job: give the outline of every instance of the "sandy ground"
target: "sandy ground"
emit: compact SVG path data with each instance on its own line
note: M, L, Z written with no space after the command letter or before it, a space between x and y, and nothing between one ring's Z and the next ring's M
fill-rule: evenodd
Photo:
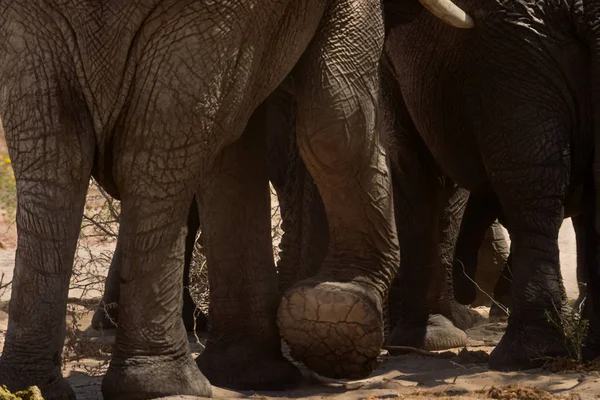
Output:
M383 351L380 366L370 378L358 381L341 381L319 377L304 369L306 378L304 384L296 389L283 392L238 392L215 387L213 397L220 399L255 398L260 399L339 399L358 400L393 399L400 398L437 399L441 398L464 399L488 398L484 393L478 392L508 385L540 388L553 394L542 397L530 397L523 394L494 398L511 399L552 399L557 398L584 399L600 399L600 376L599 372L581 373L553 373L541 370L507 373L501 373L487 370L485 363L478 363L457 357L451 358L413 354L392 356ZM106 358L86 358L66 364L64 372L80 400L101 400L100 387L105 368ZM470 338L468 350L489 352L500 338L505 327L504 323L489 323L485 317L487 309L481 308L482 317L477 326L467 332ZM114 331L96 332L89 327L91 316L90 311L80 320L82 332L89 342L97 346L114 343ZM195 357L202 351L195 337L190 336L190 346ZM0 329L6 329L7 314L0 311ZM172 399L197 399L193 397L175 397ZM206 338L200 337L201 344Z

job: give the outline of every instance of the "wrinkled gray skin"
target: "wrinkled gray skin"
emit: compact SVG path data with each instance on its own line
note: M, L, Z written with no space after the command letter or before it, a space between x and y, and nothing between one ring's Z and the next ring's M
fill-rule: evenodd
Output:
M500 278L510 253L510 249L508 244L502 227L498 221L494 221L492 225L486 232L481 247L478 252L477 257L477 271L473 279L479 287L475 299L471 304L474 307L485 306L489 306L493 305L494 287ZM455 298L456 296L456 281L454 278L453 282L455 286Z
M592 173L594 137L600 139L599 104L592 103L592 86L597 93L600 67L597 63L600 39L600 2L593 0L566 2L533 1L462 0L456 3L475 18L475 30L451 30L419 10L412 10L402 2L389 2L387 6L394 7L397 18L386 41L385 50L398 86L420 134L437 163L453 181L473 192L492 192L498 197L512 239L511 264L514 280L512 290L514 301L506 333L489 358L490 367L496 369L520 369L539 365L546 356L564 355L566 351L558 331L548 324L547 314L567 305L559 267L558 233L564 217L563 206L580 185L593 194L597 191ZM591 321L585 349L585 359L600 355L600 316L597 297L599 270L596 256L588 271L588 298L583 315ZM586 220L595 221L595 211L587 211ZM386 17L393 18L386 7Z
M297 103L294 93L293 77L288 77L282 84L265 102L261 107L264 113L264 127L266 131L266 162L269 179L278 196L284 232L280 244L281 248L278 267L280 294L295 283L315 274L326 256L329 238L326 215L321 197L315 184L299 154L296 138L296 125ZM196 199L190 207L187 223L183 279L184 291L182 313L184 324L188 331L201 331L207 328L207 317L197 310L188 290L191 261L197 234L201 228ZM121 265L120 250L117 246L108 274L102 300L92 320L92 326L96 329L114 329L118 321L119 279Z
M7 336L0 364L0 381L13 391L38 384L47 400L73 399L75 395L60 373L68 284L90 175L121 202L122 210L118 244L121 256L119 322L111 365L101 385L104 399L146 399L179 394L208 396L212 390L205 376L216 383L242 388L279 388L297 381L301 373L280 354L280 333L291 347L293 355L321 374L336 377L364 377L374 369L383 339L382 303L398 264L399 256L385 155L377 135L378 62L384 38L379 0L220 1L216 2L153 0L95 2L70 0L45 2L0 0L0 110L17 184L19 237ZM265 144L262 114L258 107L294 67L298 107L297 146L322 195L331 237L321 272L310 280L298 283L284 295L278 310L277 279L271 250L268 176L264 162ZM197 366L191 356L181 315L182 280L186 218L193 194L198 198L211 281L211 336Z
M489 226L490 221L497 216L505 220L495 196L476 194L470 197L466 207L456 248L453 277L455 297L459 303L469 305L481 305L486 300L491 307L489 319L505 318L507 313L498 306L498 302L510 310L512 306L512 299L510 291L513 278L510 265L508 261L510 252L507 244L503 237L502 229L497 220L491 226L497 233L491 238ZM593 207L593 196L589 193L582 193L579 201L565 204L565 215L570 216L575 231L577 247L577 280L579 284L579 294L574 306L577 310L587 295L586 271L589 265L593 265L594 261L591 257L595 255L594 242L594 230L593 221L589 221L586 215ZM483 253L476 254L474 250L478 245L483 247L487 241L492 241L494 246L501 251L495 254L504 256L497 261L503 264L481 262ZM492 295L495 301L492 305L491 298L482 292ZM477 282L480 288L475 287L473 280Z
M427 195L437 196L435 190L427 192L428 186L420 184L428 178L421 167L432 160L425 148L413 155L411 143L419 143L420 139L409 120L402 123L402 128L387 132L385 141L392 164L392 175L395 185L400 185L405 192L398 190L395 199L398 231L403 231L403 224L407 225L401 243L402 256L401 271L417 271L414 276L406 272L397 279L388 310L392 327L404 320L403 336L387 341L394 345L407 345L433 350L438 350L466 345L466 335L459 330L468 328L474 323L474 315L465 308L453 302L450 281L452 255L468 193L451 185L448 192L456 192L448 201L433 205L440 208L441 222L436 222L429 212L421 216L426 224L444 224L444 229L438 233L424 229L421 222L412 215L410 208L405 208L399 202L401 198L419 191L423 201L432 201ZM298 152L295 136L295 102L293 90L279 90L269 98L267 140L268 144L267 161L270 179L279 197L284 231L278 268L282 292L294 283L316 273L326 253L328 240L326 217L320 195ZM506 244L501 231L490 229L490 239L482 244L479 271L500 271L507 257ZM188 236L186 240L186 262L184 272L184 287L189 284L189 270L195 236L199 227L196 206L192 205L188 219ZM102 304L108 304L118 302L118 262L112 263ZM102 305L94 317L94 327L113 327L112 322L117 319L117 306L105 310ZM194 303L186 292L183 305L183 321L188 330L194 330ZM426 321L427 327L423 332L422 325L408 327L406 321L415 308L427 307ZM431 274L428 286L420 284L425 270L445 271L440 274ZM196 329L204 329L207 318L200 314L196 321ZM441 313L445 316L429 319L429 314ZM408 116L404 108L393 111ZM494 276L490 289L490 294L498 276ZM411 178L416 184L410 187L406 183ZM421 305L419 298L427 299L429 303ZM424 297L415 287L430 294ZM289 78L286 87L294 87ZM432 168L435 173L441 175L439 170ZM448 317L458 329L444 317ZM425 240L426 235L435 236Z

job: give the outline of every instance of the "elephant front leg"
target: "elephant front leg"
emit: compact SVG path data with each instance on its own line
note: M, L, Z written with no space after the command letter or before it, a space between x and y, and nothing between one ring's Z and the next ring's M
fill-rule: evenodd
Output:
M320 374L331 377L358 378L367 376L376 367L384 337L382 305L399 262L399 251L394 220L390 177L384 148L378 136L379 57L382 49L383 37L380 2L372 0L330 1L317 34L296 70L298 107L298 143L302 157L323 198L330 232L329 251L318 274L295 285L283 295L278 314L278 323L283 337L290 347L292 356Z
M279 293L282 294L294 284L315 274L320 267L327 252L329 237L327 219L320 194L299 153L296 137L296 103L294 95L283 90L283 85L264 102L267 114L267 142L269 178L277 194L280 210L283 234L279 246L279 261L277 265ZM289 77L287 82L294 82Z
M93 133L87 111L69 101L80 98L80 93L70 85L71 79L59 79L53 73L52 62L23 60L28 64L18 69L21 83L10 86L6 98L11 99L10 106L2 110L3 123L16 180L17 192L17 218L18 240L11 299L9 305L8 329L0 362L0 383L14 392L35 384L40 388L45 399L52 400L75 399L75 394L61 374L62 349L65 337L66 306L74 257L91 170L94 148ZM35 73L31 69L44 64L44 69Z
M299 383L302 378L300 371L282 355L280 335L275 322L278 298L277 277L272 250L270 216L270 194L265 157L265 142L264 107L260 107L253 115L246 130L240 139L222 151L211 170L206 172L200 192L200 212L203 229L203 243L206 249L210 286L210 333L206 348L197 360L198 366L213 384L241 390L280 390Z

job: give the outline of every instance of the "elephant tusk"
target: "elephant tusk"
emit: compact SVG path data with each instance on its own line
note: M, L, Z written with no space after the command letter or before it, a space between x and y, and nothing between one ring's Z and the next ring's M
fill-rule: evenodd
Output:
M419 0L420 3L434 15L450 25L459 28L474 28L474 22L472 18L450 0Z

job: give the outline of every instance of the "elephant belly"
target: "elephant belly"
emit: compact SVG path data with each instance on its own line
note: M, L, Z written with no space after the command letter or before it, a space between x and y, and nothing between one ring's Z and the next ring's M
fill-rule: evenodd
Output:
M210 163L221 150L240 136L254 110L277 86L295 65L317 29L324 7L323 1L313 0L277 1L265 0L218 2L188 2L145 0L133 6L127 2L110 2L104 5L115 9L110 12L93 7L94 2L76 2L80 7L68 7L63 10L74 37L78 62L76 66L85 99L92 114L96 138L96 151L94 175L116 194L120 174L126 173L122 167L115 168L114 160L155 159L158 153L169 153L183 163L169 168L188 168Z

